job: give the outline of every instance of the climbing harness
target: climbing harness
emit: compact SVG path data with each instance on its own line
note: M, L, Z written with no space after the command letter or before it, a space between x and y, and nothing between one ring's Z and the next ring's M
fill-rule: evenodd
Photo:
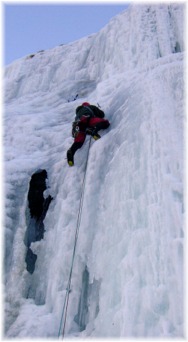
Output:
M79 208L78 212L76 228L74 245L72 257L72 259L70 271L67 285L66 290L65 298L62 312L59 329L58 336L59 338L62 330L62 338L64 338L66 322L68 305L69 299L69 295L71 291L71 282L73 267L75 255L76 248L78 237L81 220L82 211L83 205L84 196L86 179L87 168L89 156L89 152L91 143L91 137L90 137L88 150L87 155L85 168L82 186L82 189L80 199Z

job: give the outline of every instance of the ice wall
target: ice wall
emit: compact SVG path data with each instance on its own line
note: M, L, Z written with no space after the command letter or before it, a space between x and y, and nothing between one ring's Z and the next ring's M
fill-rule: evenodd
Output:
M76 87L80 92L79 96L87 96L87 91L89 92L95 89L97 83L110 77L114 74L130 71L136 67L143 68L156 59L176 52L180 52L184 50L184 44L183 40L184 34L184 7L176 4L164 5L133 5L121 14L115 17L98 33L67 45L59 46L54 49L37 53L31 58L28 56L13 63L5 69L5 74L6 86L7 90L5 96L7 100L33 94L40 92L50 92L53 97L58 97L59 100L66 99L74 92Z
M173 4L169 5L133 5L126 11L112 19L99 33L70 44L37 54L32 58L25 57L8 66L5 71L4 149L6 213L5 228L6 257L5 278L5 336L10 337L58 337L58 331L63 332L60 324L71 266L77 220L88 146L88 139L82 149L75 154L75 168L69 168L65 159L67 149L72 145L71 127L76 107L86 100L94 104L99 103L111 123L110 130L101 133L103 138L92 143L90 148L82 215L74 262L65 331L66 337L182 337L184 333L183 305L184 299L183 279L184 207L184 190L184 67L183 16L186 6ZM32 252L38 255L34 273L30 275L26 270L24 237L26 229L26 215L28 186L31 175L41 168L47 170L50 190L53 199L44 222L46 231L43 240L31 244Z

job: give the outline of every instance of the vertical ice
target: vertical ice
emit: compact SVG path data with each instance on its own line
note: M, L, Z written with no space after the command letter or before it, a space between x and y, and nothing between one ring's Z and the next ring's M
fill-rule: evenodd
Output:
M184 209L184 65L184 16L185 6L181 4L163 4L149 5L131 5L128 10L112 19L100 32L70 44L37 54L32 58L23 58L9 65L5 71L4 144L5 186L5 240L6 244L5 277L5 337L57 337L71 264L76 225L88 145L88 140L75 156L75 166L71 170L66 163L66 152L72 143L71 127L76 107L86 100L94 104L99 103L111 123L110 130L101 133L102 139L91 144L87 172L82 217L74 262L65 333L67 337L184 337L183 303L184 299L183 279ZM48 171L50 194L54 197L44 221L46 231L42 240L31 243L31 250L37 257L34 273L30 275L26 270L24 236L26 229L25 213L27 205L28 182L34 171L41 168ZM33 294L27 299L30 289Z

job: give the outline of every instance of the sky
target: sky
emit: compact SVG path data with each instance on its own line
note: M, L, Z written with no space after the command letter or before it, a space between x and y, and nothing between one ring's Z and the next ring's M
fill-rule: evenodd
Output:
M8 2L2 3L3 7L3 64L7 65L11 63L15 60L26 56L41 50L46 50L57 46L61 44L66 44L97 32L107 24L111 18L125 10L128 6L126 2L116 3L85 3L67 3L63 2L53 3L39 3L33 2L25 3Z

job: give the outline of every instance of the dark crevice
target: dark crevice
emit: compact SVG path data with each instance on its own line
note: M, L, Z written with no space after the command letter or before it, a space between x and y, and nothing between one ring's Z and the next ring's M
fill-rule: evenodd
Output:
M74 320L77 324L80 332L86 329L86 327L89 321L94 320L97 316L99 312L99 294L101 283L101 281L95 279L94 278L92 283L90 285L89 280L89 272L87 267L86 265L82 275L82 284L80 296L79 300L78 311L74 318Z
M81 331L85 330L87 324L88 312L88 296L89 278L89 273L87 267L88 266L86 266L82 276L82 286L79 303L78 312L74 319L74 321L78 324L80 332Z
M46 170L39 170L33 174L31 178L30 183L28 195L28 205L30 213L29 221L25 235L24 240L26 247L28 247L25 259L27 271L32 274L34 272L36 260L37 260L37 255L31 250L30 246L32 242L40 241L44 236L45 229L43 221L45 217L49 207L51 200L52 202L52 197L49 195L45 200L43 193L47 188L46 184L47 174Z
M177 53L181 52L181 50L179 42L176 42L175 49L174 47L175 53Z

